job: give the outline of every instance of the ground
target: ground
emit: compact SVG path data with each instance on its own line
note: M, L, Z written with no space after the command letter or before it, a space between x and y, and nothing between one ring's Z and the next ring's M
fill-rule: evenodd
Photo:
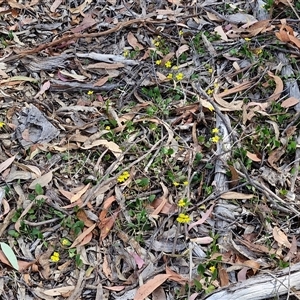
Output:
M278 299L282 294L287 299L299 299L299 196L299 137L300 93L298 88L300 47L298 35L300 1L285 0L249 1L185 1L181 0L139 1L87 1L0 0L0 177L0 235L0 287L1 299L211 299ZM281 286L268 290L268 283Z

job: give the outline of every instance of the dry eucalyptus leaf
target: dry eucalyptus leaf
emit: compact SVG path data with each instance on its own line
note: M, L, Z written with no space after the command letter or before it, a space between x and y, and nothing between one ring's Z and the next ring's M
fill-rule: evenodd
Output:
M51 171L47 173L36 179L29 185L29 189L35 189L35 186L38 184L42 186L43 187L47 186L52 180L53 176L53 171Z
M285 247L289 248L291 247L291 243L289 242L287 237L284 232L280 230L276 225L273 229L273 235L274 239L278 242L279 245L283 245Z

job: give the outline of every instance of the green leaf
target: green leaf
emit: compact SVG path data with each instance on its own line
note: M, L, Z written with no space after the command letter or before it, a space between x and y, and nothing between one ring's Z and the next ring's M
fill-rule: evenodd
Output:
M10 246L5 243L1 242L0 243L1 249L13 268L17 270L19 270L18 262L16 256Z
M44 193L42 186L40 184L36 184L35 187L35 191L37 195L43 195Z

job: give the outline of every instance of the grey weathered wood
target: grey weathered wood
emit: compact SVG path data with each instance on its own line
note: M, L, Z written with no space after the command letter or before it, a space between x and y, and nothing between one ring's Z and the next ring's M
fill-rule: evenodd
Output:
M273 274L264 274L253 277L239 283L231 285L222 290L218 290L218 291L205 297L204 299L209 300L236 300L240 299L245 300L254 300L267 299L271 297L275 297L281 295L287 294L292 288L296 290L300 290L300 263L297 263L290 268L286 268Z

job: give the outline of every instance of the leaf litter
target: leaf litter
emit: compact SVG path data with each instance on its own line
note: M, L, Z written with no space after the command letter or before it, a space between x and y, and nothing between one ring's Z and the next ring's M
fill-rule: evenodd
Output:
M0 73L1 98L0 119L1 152L0 159L1 193L0 197L1 237L0 261L5 280L0 291L2 299L14 299L23 294L29 299L150 299L230 299L230 287L235 287L243 299L254 299L252 288L260 291L259 299L272 299L280 295L295 295L300 288L292 275L283 289L267 293L262 284L266 272L279 279L292 268L294 273L300 275L299 253L297 245L299 216L299 105L300 94L296 76L300 44L296 26L298 1L272 1L264 5L249 5L247 1L229 3L168 1L110 2L96 4L92 1L71 1L67 7L62 1L34 1L24 4L11 0L3 1L0 11L2 18ZM243 282L243 288L236 286L236 281Z

